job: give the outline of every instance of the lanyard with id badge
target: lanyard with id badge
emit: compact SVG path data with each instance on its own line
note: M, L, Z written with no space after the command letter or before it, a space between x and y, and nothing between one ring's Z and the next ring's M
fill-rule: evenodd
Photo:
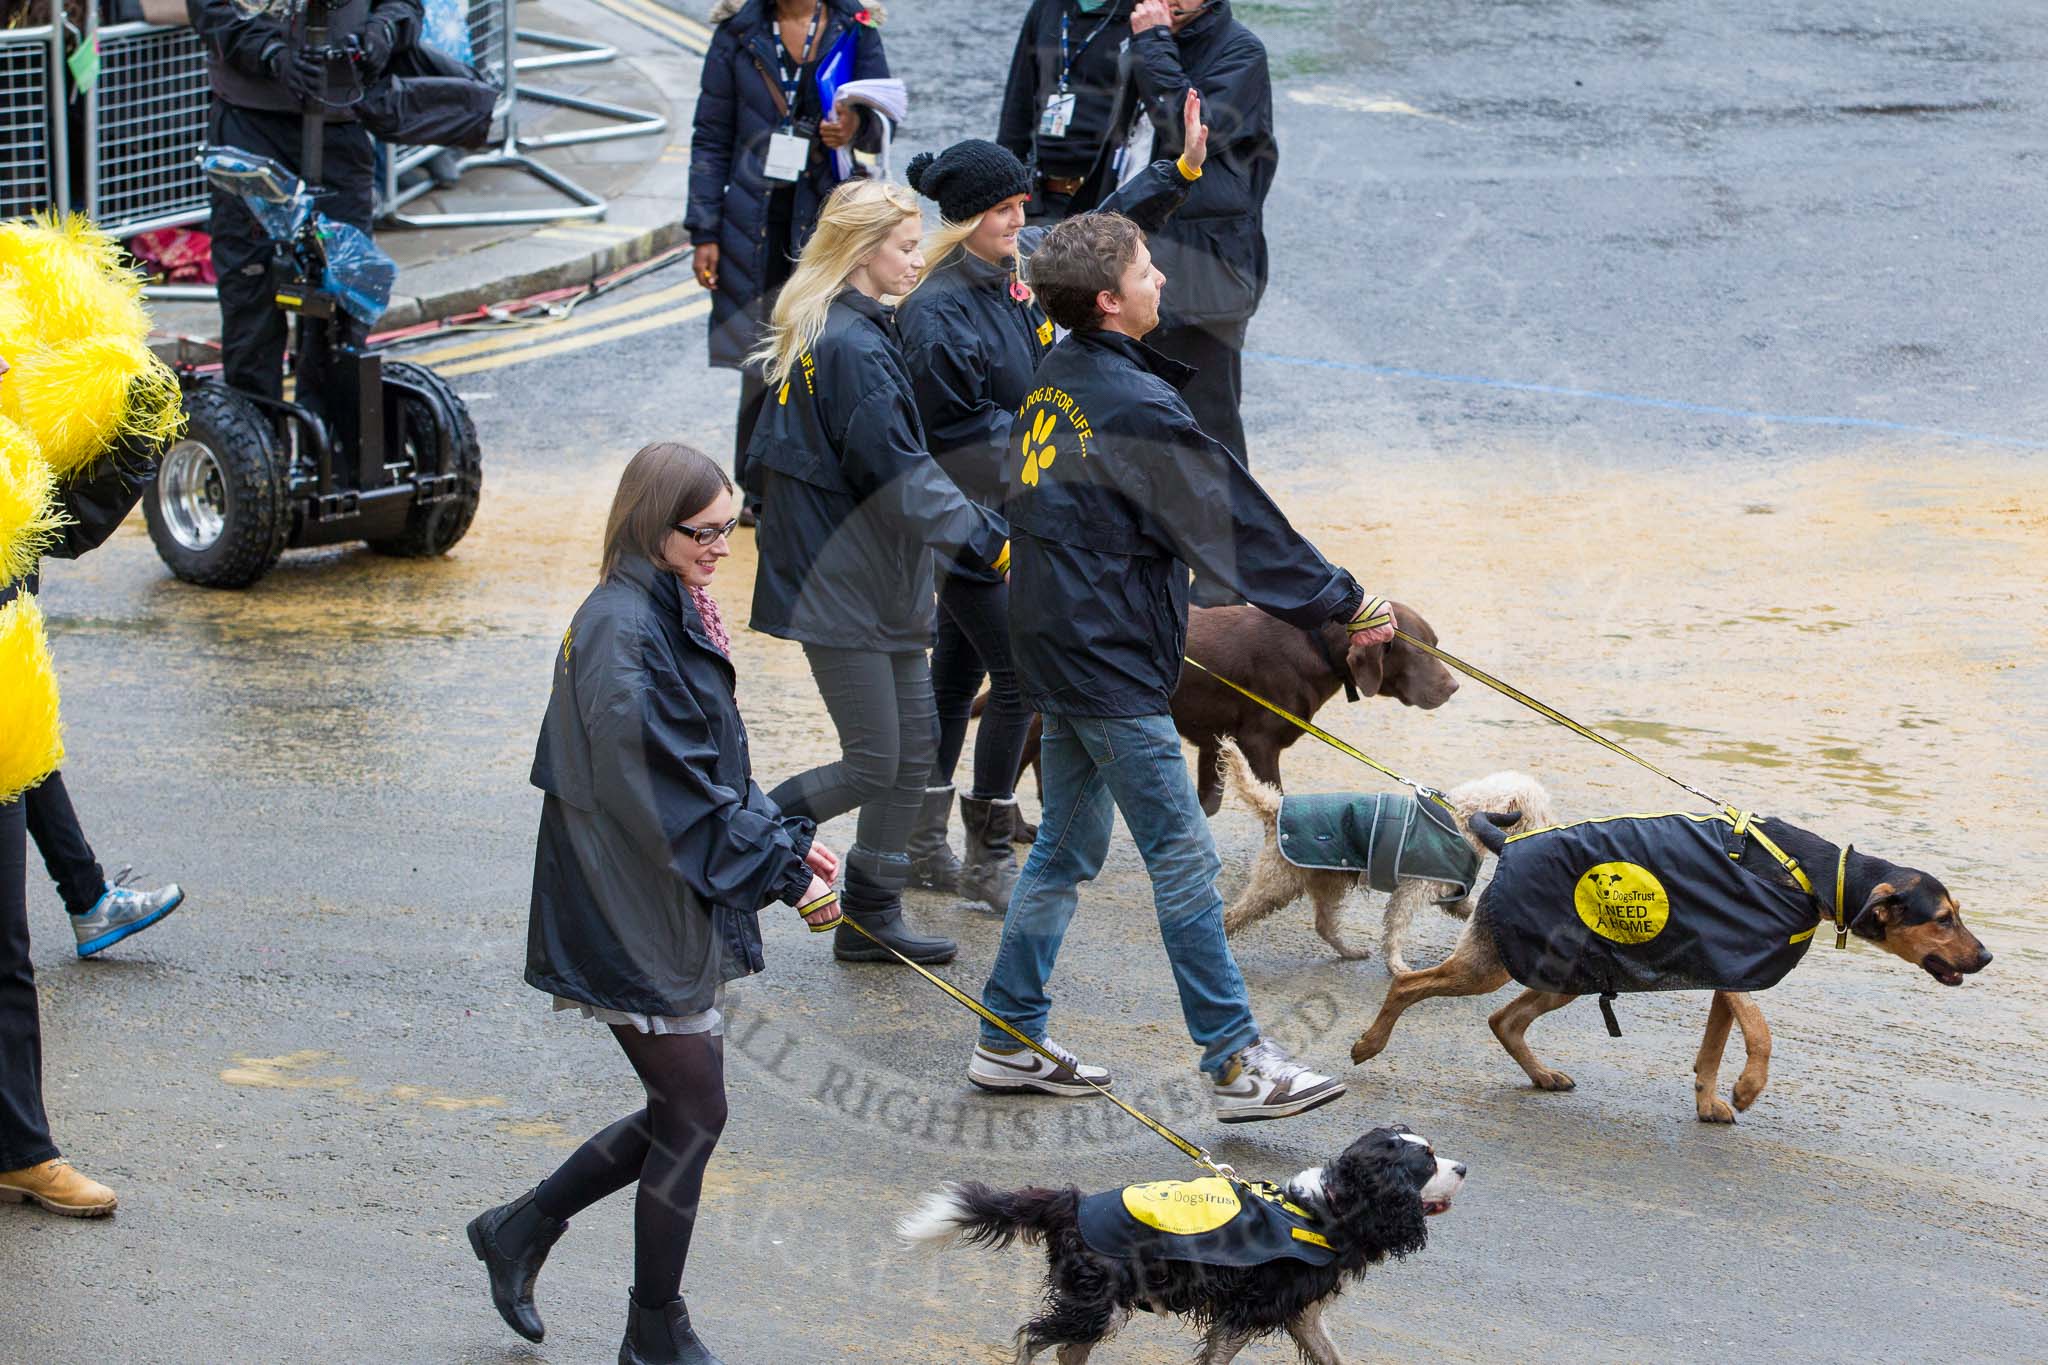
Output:
M784 106L782 127L771 134L763 175L770 181L793 183L800 179L808 163L812 144L811 137L799 131L794 116L803 72L813 54L825 5L821 0L813 9L801 56L793 64L787 46L777 36L777 58Z
M1113 7L1081 41L1078 51L1070 48L1071 12L1062 12L1060 35L1060 71L1057 91L1047 95L1037 133L1042 137L1065 137L1071 124L1078 96L1070 87L1070 76L1074 62L1083 54L1116 15Z

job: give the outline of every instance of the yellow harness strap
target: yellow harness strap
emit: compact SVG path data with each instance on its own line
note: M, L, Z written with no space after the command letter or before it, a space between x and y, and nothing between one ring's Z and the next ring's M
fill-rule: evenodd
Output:
M1844 843L1839 856L1835 895L1834 916L1836 931L1836 945L1838 949L1846 949L1848 932L1845 909L1846 865L1852 849L1851 845Z

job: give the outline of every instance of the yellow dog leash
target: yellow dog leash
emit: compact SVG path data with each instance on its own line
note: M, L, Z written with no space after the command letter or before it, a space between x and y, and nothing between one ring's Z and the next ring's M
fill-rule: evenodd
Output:
M807 924L813 933L836 929L842 923L882 949L955 1001L1045 1060L1057 1066L1066 1066L1066 1062L989 1010L978 1001L927 968L911 960L849 916L843 914L827 924ZM1107 1085L1091 1087L1095 1093L1109 1100L1142 1125L1161 1137L1212 1175L1237 1183L1245 1183L1229 1165L1215 1162L1208 1152L1112 1092ZM838 898L836 892L798 908L799 915L812 913Z

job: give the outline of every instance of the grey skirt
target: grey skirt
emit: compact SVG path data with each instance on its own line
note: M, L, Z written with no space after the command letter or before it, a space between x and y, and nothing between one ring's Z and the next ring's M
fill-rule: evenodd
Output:
M552 997L554 1012L579 1012L584 1018L593 1019L611 1026L632 1028L641 1033L653 1035L708 1033L717 1036L723 1036L725 1022L723 1008L726 1004L726 987L719 986L712 1008L681 1016L659 1016L605 1009L557 995Z

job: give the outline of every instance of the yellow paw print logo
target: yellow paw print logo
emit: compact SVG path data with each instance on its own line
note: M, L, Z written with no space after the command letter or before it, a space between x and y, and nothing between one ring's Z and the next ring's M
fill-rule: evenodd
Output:
M1057 452L1049 441L1056 419L1050 411L1040 411L1025 435L1021 449L1025 459L1022 480L1027 486L1035 486L1039 481L1042 471L1054 462Z

